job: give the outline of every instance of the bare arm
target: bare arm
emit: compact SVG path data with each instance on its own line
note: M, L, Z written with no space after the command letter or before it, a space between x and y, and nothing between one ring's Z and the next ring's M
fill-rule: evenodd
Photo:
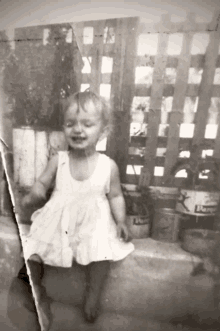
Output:
M23 205L35 204L42 200L46 200L46 194L48 190L51 186L56 175L57 168L58 162L58 155L56 155L51 158L42 174L41 175L34 184L31 189L29 193L23 200Z
M118 228L118 236L124 238L126 242L127 241L129 240L129 236L127 227L125 222L126 220L126 211L125 202L121 188L121 185L119 176L119 172L118 168L116 164L112 159L111 161L111 172L110 187L110 191L107 197L108 197L109 202L112 213Z

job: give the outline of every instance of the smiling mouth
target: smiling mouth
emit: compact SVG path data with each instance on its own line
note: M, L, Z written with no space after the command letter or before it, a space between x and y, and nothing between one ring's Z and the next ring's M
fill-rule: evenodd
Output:
M76 143L81 143L86 140L86 138L80 137L72 137L71 140Z

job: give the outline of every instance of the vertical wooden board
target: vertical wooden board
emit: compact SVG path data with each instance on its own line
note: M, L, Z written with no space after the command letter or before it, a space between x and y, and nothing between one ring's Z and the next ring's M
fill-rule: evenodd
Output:
M179 152L179 134L180 124L182 121L182 116L181 112L172 112L170 117L169 130L167 146L164 170L164 183L168 182L169 179L171 185L172 184L173 184L172 178L170 177L170 173L172 168L177 160Z
M101 79L101 68L102 62L103 46L104 46L103 42L104 38L104 34L105 20L101 21L96 21L93 23L94 31L94 36L92 50L91 72L90 79L90 86L93 91L98 94L99 94L100 85Z
M217 135L215 140L214 147L213 157L219 159L220 159L220 122L218 125Z
M13 129L13 138L14 160L14 181L22 187L29 187L33 185L35 178L35 134L34 130L26 128L19 129Z
M161 112L160 110L150 110L149 116L148 119L148 129L146 142L145 155L145 163L144 167L147 169L149 174L151 174L151 175L153 179L154 174L154 170L156 155L158 136L158 131L160 122Z
M112 87L111 94L112 105L114 106L114 110L117 111L121 111L121 92L122 84L123 72L125 55L126 43L126 32L127 22L123 19L119 19L117 20L116 31L116 35L114 53L113 65L113 69L111 77L111 83Z
M76 79L77 85L78 90L80 90L80 86L82 83L82 69L84 65L83 58L82 60L83 48L83 33L84 23L82 22L78 22L80 23L73 23L71 24L73 31L73 40L72 44L73 50L73 74L76 75Z
M165 72L167 61L167 53L168 39L169 35L166 33L159 34L157 55L155 57L155 61L151 91L150 108L149 120L148 125L148 130L146 142L145 155L145 162L143 172L146 170L152 181L154 174L154 170L156 154L157 146L158 133L160 121L162 98L163 94L164 80ZM142 179L140 177L140 186ZM164 16L164 20L168 19Z
M215 71L216 63L218 57L218 53L220 36L220 26L218 31L214 31L210 32L210 39L205 56L205 60L203 72L202 79L200 86L199 97L198 108L195 119L195 125L194 136L192 140L193 147L200 144L204 137L207 120L208 112L209 107L212 94L213 83ZM200 150L193 151L191 156L196 159L200 156Z
M139 17L129 18L124 20L127 22L126 37L126 47L124 64L123 73L121 94L122 110L120 114L121 119L118 126L117 137L117 148L116 161L119 166L122 181L125 182L126 180L126 169L127 165L129 144L130 136L130 111L133 99L135 92L135 69L137 49L137 32L139 21Z
M47 132L43 131L36 131L35 134L35 180L39 177L45 168L47 164L48 158L48 149L47 136Z
M126 42L126 30L127 22L123 19L117 19L116 24L115 43L114 47L113 68L111 76L111 92L110 101L113 120L112 129L108 138L107 143L107 147L106 152L113 160L116 156L117 148L116 133L117 117L117 112L122 111L121 106L121 93L123 73Z
M157 54L155 58L155 64L154 69L152 86L151 90L151 94L150 109L161 109L161 105L163 93L164 81L164 77L166 66L167 60L167 56L166 52L168 43L168 36L170 35L166 34L162 33L163 34L159 34L158 43L158 50Z
M164 175L164 182L168 181L170 172L176 161L178 157L179 153L179 126L182 121L183 116L182 115L184 107L186 93L187 89L188 79L188 74L190 66L191 60L190 51L192 39L192 33L185 33L183 37L183 41L182 50L178 60L177 74L176 78L176 82L174 92L172 109L173 113L172 113L170 118L168 138L166 156L165 160Z

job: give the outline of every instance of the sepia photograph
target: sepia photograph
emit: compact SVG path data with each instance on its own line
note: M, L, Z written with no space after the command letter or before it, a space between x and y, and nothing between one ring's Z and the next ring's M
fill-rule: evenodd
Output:
M215 331L220 330L220 13L220 3L216 1L149 1L145 3L105 2L74 3L69 0L59 1L34 1L20 0L16 2L0 0L0 10L0 249L0 328L4 331L124 331Z

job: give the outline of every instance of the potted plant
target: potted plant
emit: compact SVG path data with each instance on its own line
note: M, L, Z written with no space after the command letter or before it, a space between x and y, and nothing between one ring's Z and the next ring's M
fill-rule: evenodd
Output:
M176 206L176 210L182 213L187 214L201 216L214 215L216 212L220 197L220 160L209 156L204 157L206 158L200 158L192 157L188 159L184 158L176 163L171 171L171 176L175 177L177 173L181 170L185 170L187 174L187 177L182 186L179 190L179 195ZM199 146L194 146L192 152L202 148L200 144ZM201 179L199 175L205 175L206 179Z
M191 157L190 159L184 159L177 162L171 171L171 175L174 177L181 170L186 170L187 174L187 178L179 190L179 195L176 204L176 209L179 213L186 214L190 216L195 216L197 221L201 217L206 217L213 216L216 214L220 198L220 164L219 160L208 156L204 158ZM217 239L219 237L217 232L213 230L203 229L188 229L184 231L182 239L182 247L186 250L192 253L203 256L209 255L214 247ZM201 151L202 147L201 145L193 147L193 155L200 154L195 152ZM206 179L201 180L200 174L205 175Z
M122 184L122 188L124 195L126 205L127 221L128 228L132 238L136 239L140 239L149 237L151 231L151 227L154 209L154 207L150 193L149 189L145 188L136 188L135 191L130 191Z

